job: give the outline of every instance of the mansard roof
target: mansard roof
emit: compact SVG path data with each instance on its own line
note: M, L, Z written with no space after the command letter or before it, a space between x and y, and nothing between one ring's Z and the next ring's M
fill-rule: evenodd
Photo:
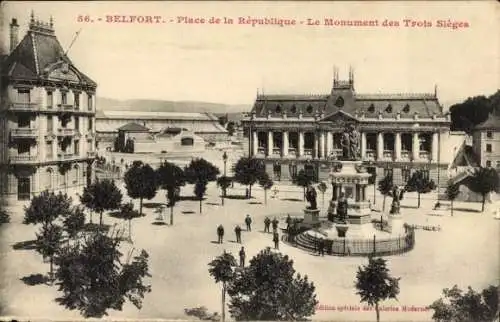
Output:
M3 62L1 70L3 76L16 80L26 80L49 79L49 73L62 64L67 63L68 67L77 77L79 85L80 84L96 88L96 83L83 73L79 71L65 53L54 32L51 25L32 20L28 31L24 37L16 47Z
M274 116L278 116L286 112L287 116L293 117L298 116L301 111L303 117L312 117L318 113L331 114L341 110L351 115L358 114L363 114L369 118L376 118L380 115L393 118L399 113L400 118L413 118L416 113L421 117L444 116L442 107L434 93L414 94L409 93L395 94L359 94L355 93L353 88L334 88L330 94L310 95L258 95L253 107L252 111L257 117Z
M489 130L500 131L500 116L496 113L493 112L489 114L487 119L483 122L474 127L474 130Z
M142 125L132 122L130 123L128 123L122 126L117 129L118 131L129 132L149 132L150 130L150 129Z

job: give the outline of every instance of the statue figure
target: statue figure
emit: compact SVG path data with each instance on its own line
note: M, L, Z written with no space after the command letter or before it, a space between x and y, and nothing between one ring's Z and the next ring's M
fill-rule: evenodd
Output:
M404 189L402 189L398 186L394 186L394 187L391 193L393 200L391 206L390 214L399 214L400 212L400 200L402 200L404 193Z
M337 216L341 221L345 222L347 221L347 217L348 203L344 192L342 192L337 203Z
M314 187L310 186L307 188L306 195L306 199L310 204L309 210L310 209L314 210L317 209L317 193Z
M360 133L356 130L354 125L350 123L346 128L342 136L341 144L342 148L343 158L345 160L358 160L360 157Z

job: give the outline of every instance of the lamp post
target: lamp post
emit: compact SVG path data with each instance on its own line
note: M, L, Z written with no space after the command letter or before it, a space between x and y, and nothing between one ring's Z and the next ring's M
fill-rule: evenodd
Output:
M222 157L224 164L224 176L226 176L226 166L228 158L226 151L225 150Z

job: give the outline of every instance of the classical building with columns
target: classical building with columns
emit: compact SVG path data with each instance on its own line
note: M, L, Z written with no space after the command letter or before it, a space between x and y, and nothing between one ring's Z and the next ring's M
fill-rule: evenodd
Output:
M391 173L395 184L404 184L416 169L424 170L439 186L445 186L447 177L448 157L442 158L446 152L446 142L449 136L450 122L449 114L444 113L436 93L414 94L360 94L355 91L353 73L350 69L348 80L339 80L338 71L334 73L333 85L330 93L323 95L284 95L258 94L250 114L242 122L249 139L249 155L264 161L267 170L274 180L283 181L292 180L302 168L310 172L317 181L328 179L332 161L341 156L341 136L347 124L354 124L361 135L361 156L369 171L377 174L378 180L387 173Z
M52 19L48 22L37 21L32 13L26 35L18 42L18 24L16 19L12 19L10 26L11 46L10 53L0 59L1 92L2 99L0 105L0 199L8 205L16 205L19 201L28 200L44 190L72 193L79 190L91 181L94 167L95 153L95 103L96 83L76 68L56 38Z

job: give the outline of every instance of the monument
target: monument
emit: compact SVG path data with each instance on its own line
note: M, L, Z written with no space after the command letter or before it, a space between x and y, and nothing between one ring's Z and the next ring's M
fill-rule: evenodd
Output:
M400 200L402 200L405 191L398 186L394 186L393 191L392 189L391 195L393 199L391 206L390 214L389 216L391 224L391 229L394 230L400 230L403 228L404 224L402 217L400 213Z
M309 203L310 205L303 210L304 212L304 223L310 225L319 224L319 215L320 211L317 207L317 193L315 189L312 185L309 185L306 191L306 199Z

